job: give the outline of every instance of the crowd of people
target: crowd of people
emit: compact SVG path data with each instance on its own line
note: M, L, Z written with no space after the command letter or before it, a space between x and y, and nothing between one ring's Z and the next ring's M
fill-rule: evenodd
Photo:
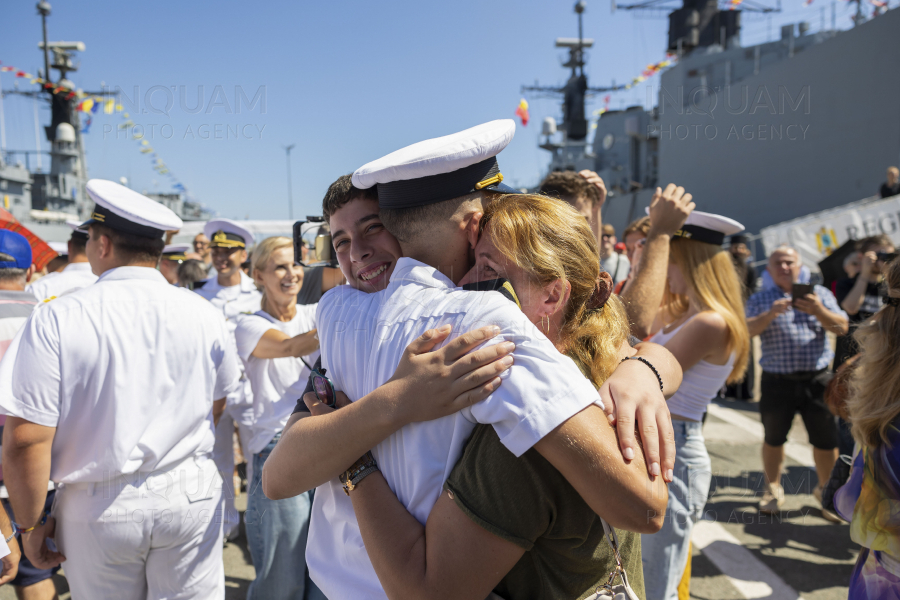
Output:
M403 148L336 179L323 196L322 212L336 264L314 264L316 251L281 236L259 240L235 220L211 219L190 245L166 243L184 224L171 210L117 183L91 179L86 190L96 205L89 221L73 225L65 268L33 282L32 249L21 235L0 229L0 413L5 415L2 454L5 511L0 511L2 575L22 599L54 599L52 576L63 565L74 598L225 598L222 543L239 535L235 460L246 462L247 506L243 519L255 575L247 594L250 599L437 598L503 599L620 597L671 600L684 597L693 525L703 516L713 474L702 431L707 408L726 389L750 399L755 362L761 369L762 465L766 482L757 510L776 515L783 503L784 444L798 412L813 447L823 517L851 523L851 539L864 546L849 590L853 599L900 586L900 375L900 262L888 237L864 239L834 290L810 284L795 250L784 245L771 252L760 286L743 226L726 216L698 211L690 193L674 184L656 190L646 215L628 225L620 240L601 216L607 188L595 172L554 172L531 194L505 186L498 156L514 136L515 124L505 119ZM833 370L840 368L848 392L839 420L823 399ZM757 362L751 337L762 338ZM836 359L828 334L839 336Z

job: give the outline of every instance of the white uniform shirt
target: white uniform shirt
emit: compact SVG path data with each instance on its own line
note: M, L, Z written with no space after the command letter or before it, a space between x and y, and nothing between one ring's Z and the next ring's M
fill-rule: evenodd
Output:
M212 303L225 317L228 322L229 330L233 333L236 326L236 318L239 314L246 313L251 314L261 310L261 294L258 290L252 278L241 272L241 279L238 285L223 287L217 282L217 276L210 277L201 288L193 290L198 294Z
M297 313L290 322L279 321L264 311L259 311L252 315L242 315L238 317L235 333L238 353L244 364L245 372L251 383L254 409L254 421L251 427L251 438L246 444L252 454L260 453L278 432L282 431L306 386L310 371L307 365L312 366L320 354L317 350L301 359L292 357L261 359L251 355L266 331L274 329L282 332L291 337L316 329L315 319L317 304L309 305L297 305Z
M0 398L0 412L57 429L52 446L51 480L59 482L101 482L131 472L167 471L189 457L210 456L214 441L211 412L213 400L223 398L238 386L239 364L224 320L208 303L186 290L170 286L158 270L145 267L122 267L106 271L96 284L38 306L22 331L12 377L12 396Z
M450 339L483 325L498 325L503 333L489 342L515 341L514 364L503 377L503 383L487 400L442 419L408 425L372 449L380 468L401 503L424 524L476 423L492 424L504 445L518 457L553 429L592 403L600 403L599 394L571 359L559 353L512 302L496 292L467 292L454 287L450 280L432 268L409 258L399 259L386 291L370 295L343 285L328 292L319 303L317 319L323 364L337 389L345 392L350 399L359 399L387 381L393 375L407 345L428 329L451 323L453 329ZM328 598L386 598L365 549L350 499L336 480L316 489L307 548L307 564L314 581Z
M83 288L96 282L98 278L93 272L89 263L69 263L62 271L45 276L28 286L25 290L31 292L40 301L53 297L59 297L67 293Z

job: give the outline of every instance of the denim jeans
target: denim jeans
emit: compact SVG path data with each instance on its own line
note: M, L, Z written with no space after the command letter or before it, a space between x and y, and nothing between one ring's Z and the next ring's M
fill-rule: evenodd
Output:
M282 500L270 500L264 495L261 484L263 465L280 437L279 432L261 452L253 456L253 472L245 519L249 550L256 572L256 579L249 585L247 600L324 600L324 596L309 578L306 567L305 556L312 500L312 491Z
M687 563L693 524L702 517L711 484L711 464L702 433L702 423L674 420L676 456L673 481L669 485L669 493L667 511L662 529L654 534L641 536L642 548L642 558L646 595L646 600L678 600L677 589Z

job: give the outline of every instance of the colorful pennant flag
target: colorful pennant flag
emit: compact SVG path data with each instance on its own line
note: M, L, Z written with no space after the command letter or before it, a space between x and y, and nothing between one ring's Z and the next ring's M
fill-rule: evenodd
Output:
M529 120L528 103L523 97L515 111L515 115L520 118L523 126L527 126Z

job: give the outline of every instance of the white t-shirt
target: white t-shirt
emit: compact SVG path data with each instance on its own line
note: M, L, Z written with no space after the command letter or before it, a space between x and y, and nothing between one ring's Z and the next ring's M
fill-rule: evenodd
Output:
M92 271L91 265L85 261L81 263L69 263L62 271L45 276L28 286L25 290L32 293L40 301L53 297L59 297L67 293L83 288L96 282L98 278Z
M95 284L38 306L22 330L12 371L12 395L0 397L0 412L57 429L51 449L51 480L64 483L108 481L116 476L138 472L166 471L189 457L210 457L213 448L212 403L235 390L239 377L239 362L223 318L210 304L187 290L171 286L156 269L144 267L121 267L107 271Z
M410 258L399 259L386 291L369 295L344 285L333 289L320 299L317 320L323 364L337 389L345 392L350 399L359 399L386 382L393 375L407 346L427 329L449 324L454 327L450 339L478 327L497 324L503 333L489 342L515 341L514 365L503 375L503 384L485 401L441 419L406 426L372 449L383 475L402 504L424 524L476 423L492 424L504 445L518 457L553 429L592 403L600 403L600 396L571 359L559 353L552 343L531 324L517 306L497 292L464 292L436 270ZM312 578L328 598L386 598L365 549L350 499L336 480L316 489L307 548L307 564Z
M243 362L246 374L251 383L254 409L254 422L250 429L252 433L247 445L248 450L255 454L263 450L276 434L282 431L305 387L310 373L310 368L319 356L318 350L302 359L291 357L271 359L261 359L251 355L266 331L276 329L291 337L316 329L316 304L308 305L297 305L297 314L290 322L280 321L261 310L252 315L239 315L235 335L238 353Z

